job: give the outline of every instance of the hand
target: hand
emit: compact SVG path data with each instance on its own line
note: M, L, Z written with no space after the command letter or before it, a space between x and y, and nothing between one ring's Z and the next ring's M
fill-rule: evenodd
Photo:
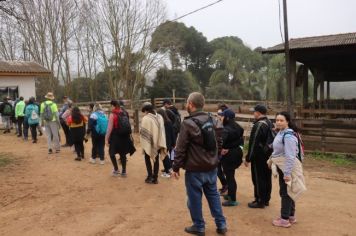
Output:
M171 176L172 176L176 179L178 180L180 176L179 170L178 172L176 172L172 171Z
M249 167L249 164L245 159L244 162L245 167Z
M108 140L105 141L107 142L105 142L108 147L110 145Z
M291 181L291 177L289 176L284 176L283 178L286 183L290 181Z
M221 155L226 155L229 151L229 149L222 149L221 151Z

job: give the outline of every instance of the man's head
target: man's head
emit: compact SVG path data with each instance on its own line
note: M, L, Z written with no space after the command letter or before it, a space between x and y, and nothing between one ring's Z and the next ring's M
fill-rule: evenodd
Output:
M3 97L3 102L7 102L8 101L8 97Z
M21 101L25 100L23 99L25 98L21 96L19 99Z
M63 96L62 99L65 104L68 100L68 96Z
M229 108L228 107L225 103L224 103L222 103L218 105L218 109L222 111L223 111Z
M167 98L163 100L163 106L166 108L170 107L172 105L172 101L169 99Z
M266 106L265 106L261 104L258 104L253 108L250 110L254 112L253 113L255 119L259 119L261 117L266 115L267 114L267 110Z
M198 110L202 110L205 104L205 99L203 95L201 93L197 92L192 92L188 97L186 105L186 110L190 113L194 112Z

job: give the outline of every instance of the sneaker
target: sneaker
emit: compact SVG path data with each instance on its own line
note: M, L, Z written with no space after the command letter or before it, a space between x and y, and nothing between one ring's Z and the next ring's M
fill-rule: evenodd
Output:
M290 224L289 220L287 220L280 218L275 219L277 220L273 220L272 224L277 227L281 227L288 228L291 226L291 222Z
M162 172L161 177L165 178L169 178L172 176L168 173L163 173Z
M124 178L127 177L127 173L126 172L122 172L120 176Z
M60 150L57 150L54 152L59 153L60 153Z
M112 172L112 176L116 177L119 176L120 172L119 170L113 170Z
M217 228L216 230L217 234L224 235L227 233L227 228L226 227L224 228Z
M95 164L96 162L96 160L92 158L91 157L89 161L91 164Z
M233 206L237 206L240 204L236 201L228 200L229 201L224 201L222 204L222 206L228 207Z
M51 150L50 148L48 151L48 154L52 154L53 152L52 148Z
M293 224L297 223L297 220L295 216L291 216L289 217L289 221L292 225Z
M158 180L154 178L149 179L146 183L151 184L158 184Z
M100 160L100 165L104 165L105 163L105 161L104 160Z
M32 143L37 143L37 140L33 140Z
M150 183L152 179L152 177L151 176L147 176L146 180L145 178L145 183Z
M248 207L251 208L261 208L261 209L265 208L265 204L255 201L248 203Z
M81 157L77 157L73 160L77 161L81 161Z
M186 227L185 230L185 232L191 234L201 236L205 236L205 231L203 230L199 230L197 227L193 226L189 226L191 227Z

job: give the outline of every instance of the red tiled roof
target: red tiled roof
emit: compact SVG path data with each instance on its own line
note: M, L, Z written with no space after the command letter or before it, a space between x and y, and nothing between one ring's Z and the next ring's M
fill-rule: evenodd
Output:
M356 45L356 32L352 33L349 33L332 35L318 36L301 38L291 39L289 41L289 46L291 50L296 49L319 48L329 47L344 46ZM283 52L284 50L284 43L271 47L266 49L261 52L265 53L274 53Z
M38 75L36 74L43 75L50 74L51 72L41 65L35 62L27 61L6 61L0 60L0 74L29 74Z

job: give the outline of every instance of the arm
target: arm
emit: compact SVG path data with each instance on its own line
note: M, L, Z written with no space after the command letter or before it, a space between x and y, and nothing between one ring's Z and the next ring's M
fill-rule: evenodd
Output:
M113 118L114 120L113 114L110 114L109 119L108 126L106 134L105 140L107 144L109 143L109 139L113 129Z
M179 169L183 167L185 162L186 162L186 155L187 149L189 145L190 141L189 136L189 127L188 120L185 120L182 124L179 136L177 141L175 153L175 158L173 164L173 171L175 172L179 172Z
M294 166L296 155L297 157L297 148L298 142L295 136L290 134L286 134L284 140L284 149L286 161L285 163L285 167L283 173L284 173L284 177L290 177Z

